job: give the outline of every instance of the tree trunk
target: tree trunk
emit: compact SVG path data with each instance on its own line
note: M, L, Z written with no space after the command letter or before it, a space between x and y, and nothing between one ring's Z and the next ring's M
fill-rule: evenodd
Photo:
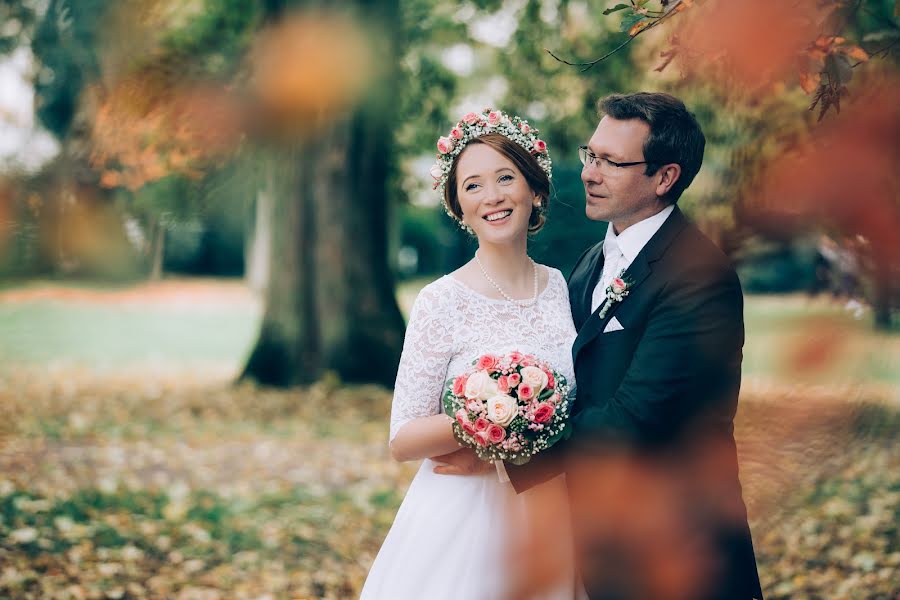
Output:
M250 288L257 292L264 292L268 284L271 270L271 255L272 249L271 242L273 223L273 204L276 194L274 173L270 163L266 170L264 182L256 197L254 205L254 222L246 248L245 257L245 278Z
M251 378L263 384L284 387L313 381L319 377L323 367L320 348L317 309L313 292L315 279L313 211L315 199L309 194L308 187L299 184L311 175L311 161L297 160L296 148L285 156L266 158L279 183L272 205L273 227L271 233L271 275L265 294L265 310L259 337L240 378Z
M388 264L388 210L387 183L391 157L391 119L396 101L392 78L388 77L350 119L333 124L329 130L296 145L287 168L278 170L271 237L271 275L265 298L265 310L260 335L241 377L280 387L314 381L326 371L334 371L343 381L393 384L403 340L403 321L394 294L394 283ZM397 1L387 1L369 7L368 19L388 28L396 26Z
M875 262L873 285L873 297L872 302L874 317L874 325L876 329L886 331L892 329L892 311L894 304L895 283L894 278L894 272L889 261L879 257Z
M344 380L377 382L387 385L393 384L402 343L404 324L396 302L393 277L388 265L388 202L386 185L390 152L389 136L378 115L360 111L353 120L334 129L328 144L330 152L323 154L325 164L319 168L318 197L327 200L317 205L316 230L320 237L317 247L317 264L319 268L316 290L319 300L323 358L328 368L335 370Z
M162 278L165 249L166 229L162 218L155 218L151 230L152 237L151 240L151 262L150 281L158 281Z

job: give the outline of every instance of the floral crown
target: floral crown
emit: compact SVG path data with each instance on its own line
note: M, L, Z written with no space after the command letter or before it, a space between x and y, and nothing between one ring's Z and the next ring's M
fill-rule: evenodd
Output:
M431 167L431 174L435 181L433 187L443 196L444 191L453 162L458 157L469 142L474 139L490 133L500 134L516 143L532 155L550 179L552 166L546 143L537 137L539 131L517 116L510 116L499 110L485 109L479 114L470 111L452 128L447 136L440 137L437 142L437 162ZM444 208L450 214L448 206Z

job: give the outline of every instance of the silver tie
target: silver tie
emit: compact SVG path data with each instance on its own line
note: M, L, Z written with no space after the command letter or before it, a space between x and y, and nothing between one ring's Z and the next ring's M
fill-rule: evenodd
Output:
M618 275L624 265L624 257L618 245L614 239L607 239L604 243L604 267L599 281L592 294L591 312L595 312L605 299L606 288L610 285L612 279Z

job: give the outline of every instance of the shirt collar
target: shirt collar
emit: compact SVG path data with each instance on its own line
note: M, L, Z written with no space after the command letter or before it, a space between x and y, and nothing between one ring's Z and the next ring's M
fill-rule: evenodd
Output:
M671 204L652 216L630 226L618 235L615 234L611 222L607 228L605 244L611 242L616 244L627 261L632 262L638 254L663 224L674 210L675 205Z

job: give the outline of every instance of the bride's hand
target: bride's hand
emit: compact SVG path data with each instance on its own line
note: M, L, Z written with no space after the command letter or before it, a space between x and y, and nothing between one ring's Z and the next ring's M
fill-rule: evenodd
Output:
M471 475L485 473L489 472L495 468L491 462L480 460L472 448L462 448L453 452L441 456L433 457L432 460L439 463L433 470L436 474L457 475Z

